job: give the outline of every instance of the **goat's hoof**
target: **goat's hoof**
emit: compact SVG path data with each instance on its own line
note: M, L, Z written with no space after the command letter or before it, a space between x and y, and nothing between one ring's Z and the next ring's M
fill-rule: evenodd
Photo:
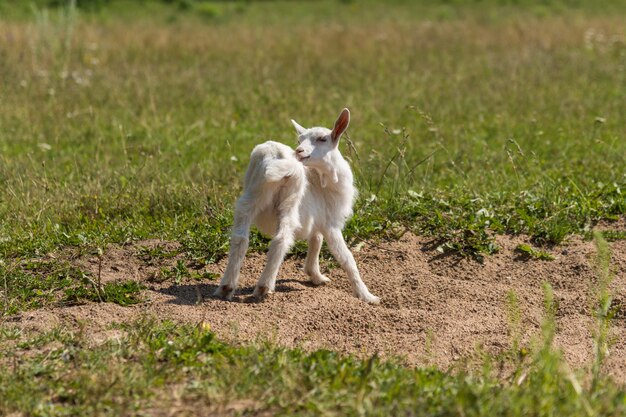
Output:
M220 285L216 290L214 294L217 297L229 300L233 299L232 298L234 293L234 289L231 287L227 285Z
M318 286L320 286L329 283L331 280L327 277L323 275L319 274L318 276L310 276L310 279L313 285Z
M256 299L261 300L265 299L270 292L271 292L269 288L266 286L256 286L254 290L253 295Z
M380 298L370 293L368 293L366 294L358 295L358 298L370 304L374 304L375 305L380 304Z

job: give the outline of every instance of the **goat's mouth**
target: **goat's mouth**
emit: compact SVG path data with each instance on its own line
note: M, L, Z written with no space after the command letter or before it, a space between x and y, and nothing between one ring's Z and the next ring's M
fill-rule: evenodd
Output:
M297 155L297 157L298 161L303 162L304 162L310 158L310 156L303 156Z

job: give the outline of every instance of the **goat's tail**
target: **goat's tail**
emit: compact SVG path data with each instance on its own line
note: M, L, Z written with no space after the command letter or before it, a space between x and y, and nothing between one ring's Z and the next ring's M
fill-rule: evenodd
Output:
M296 177L299 181L304 176L304 172L302 164L294 160L288 159L273 159L265 166L265 179L269 182L277 182L286 179Z

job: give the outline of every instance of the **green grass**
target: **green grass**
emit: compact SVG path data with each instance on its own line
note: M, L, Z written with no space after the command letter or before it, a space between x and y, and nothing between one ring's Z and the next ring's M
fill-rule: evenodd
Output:
M339 415L350 416L426 415L435 416L555 416L623 415L626 411L626 394L602 376L592 388L581 388L577 375L563 367L559 354L550 348L552 326L546 324L544 338L524 359L485 360L480 371L469 374L461 368L449 373L430 368L412 369L404 367L396 360L381 360L375 356L364 360L323 350L310 353L297 349L284 349L268 343L259 343L243 346L226 344L215 337L205 324L194 326L144 319L138 322L115 326L120 335L95 347L83 332L59 329L31 338L4 326L4 339L0 346L0 362L10 364L20 357L20 367L9 366L0 375L0 413L22 412L28 415L134 415L141 413L184 411L192 414L200 407L214 415L236 415L232 408L246 415L263 412L287 416Z
M232 208L252 146L268 137L292 144L294 135L288 122L292 116L305 125L330 124L341 107L350 106L354 118L342 150L352 161L361 195L346 235L353 242L373 236L392 236L405 229L441 238L440 248L479 257L498 251L492 233L527 233L539 244L557 244L573 233L585 233L596 221L616 219L626 212L623 127L624 45L620 2L591 11L583 6L567 9L552 4L547 15L535 16L531 6L450 6L403 3L393 4L290 3L242 3L244 18L226 16L218 23L206 22L193 14L155 3L153 15L127 23L137 8L130 7L117 18L107 7L96 13L62 8L30 10L23 20L6 20L0 23L9 40L1 47L0 160L0 254L6 258L38 256L61 246L86 246L156 237L179 240L190 258L211 263L225 255ZM431 18L443 6L456 12L434 25ZM315 27L298 22L324 14L335 11ZM256 236L252 248L263 249L267 240ZM270 17L284 20L285 25L272 25ZM175 12L178 21L167 20Z
M11 315L27 310L40 308L45 306L82 304L88 301L101 302L111 302L121 305L135 304L141 301L140 292L144 286L134 281L116 281L103 284L99 282L97 278L71 265L66 261L40 261L33 260L9 265L0 265L0 316Z

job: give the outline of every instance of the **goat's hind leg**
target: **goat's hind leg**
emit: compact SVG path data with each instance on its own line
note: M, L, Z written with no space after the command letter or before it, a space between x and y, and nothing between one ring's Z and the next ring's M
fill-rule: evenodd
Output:
M250 228L254 212L253 205L242 198L238 202L235 210L233 227L232 231L228 261L226 269L219 286L215 292L215 296L231 300L238 285L240 270L248 248Z
M258 281L253 294L256 298L260 299L264 297L268 294L274 292L277 273L282 262L286 254L294 242L294 227L291 223L290 219L286 218L282 220L277 233L271 242L268 252L266 265Z
M275 287L276 277L280 266L286 254L294 242L296 229L300 226L298 215L298 209L302 196L303 189L300 176L288 181L277 197L281 202L277 210L279 222L277 231L270 244L266 265L258 281L254 291L255 298L261 298L274 291Z
M308 239L308 249L306 257L304 270L307 275L309 275L311 282L315 285L322 285L331 281L330 279L323 275L320 270L319 263L319 256L323 240L323 236L319 233L315 233Z

